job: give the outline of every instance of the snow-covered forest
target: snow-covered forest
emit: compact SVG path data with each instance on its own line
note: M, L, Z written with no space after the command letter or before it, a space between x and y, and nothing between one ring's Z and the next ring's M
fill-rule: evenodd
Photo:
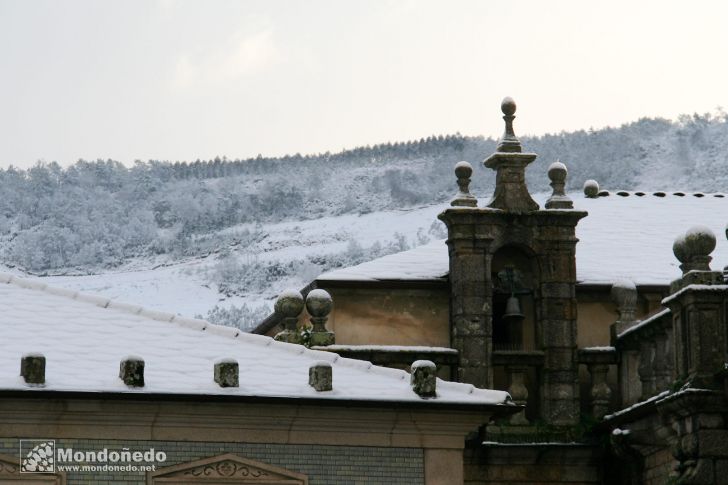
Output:
M331 237L341 243L337 252L306 252L286 261L261 258L262 247L271 247L269 225L293 221L315 221L323 218L422 207L445 202L456 190L452 168L457 161L467 160L475 166L471 191L482 198L490 194L495 175L478 163L495 149L495 139L449 135L399 143L388 143L332 153L238 160L219 158L210 161L178 162L147 161L128 167L112 160L80 161L65 169L54 163L39 163L26 171L11 167L0 171L0 241L3 265L36 275L91 274L127 268L151 268L204 258L209 263L197 271L224 297L253 293L270 295L278 282L297 275L299 280L315 278L320 272L402 250L443 235L440 223L422 226L413 234L397 233L365 244L345 232ZM579 189L586 179L595 178L603 188L616 189L728 191L728 119L723 111L713 114L685 116L674 122L661 119L644 119L620 127L520 138L526 150L540 154L538 160L526 171L531 192L548 190L546 167L558 158L569 167L569 189ZM218 321L254 321L269 309L217 306L207 316ZM276 250L287 243L278 240Z

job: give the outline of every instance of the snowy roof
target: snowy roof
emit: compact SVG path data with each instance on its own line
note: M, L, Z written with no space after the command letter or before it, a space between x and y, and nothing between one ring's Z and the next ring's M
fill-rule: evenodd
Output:
M444 240L436 240L427 244L402 252L385 256L365 263L328 272L321 275L316 279L320 281L377 281L398 280L415 281L419 280L426 281L446 278L449 271L448 252Z
M576 247L577 280L582 284L609 284L627 278L640 285L664 285L680 276L679 263L673 255L672 246L674 239L693 225L706 225L715 232L718 242L713 257L712 267L717 270L728 263L728 245L723 237L728 217L728 198L720 194L702 194L620 192L592 199L579 194L570 194L576 209L588 211L589 215L578 223L576 232L579 242ZM408 281L441 280L449 273L448 251L444 240L438 240L423 246L358 265L325 273L317 281L386 281L397 280Z
M375 366L368 362L343 358L333 353L307 349L303 346L279 342L267 337L246 333L234 328L214 325L202 320L190 319L120 303L102 297L85 295L0 273L0 309L3 350L0 354L0 390L25 390L32 392L39 388L30 386L19 375L21 357L32 353L45 355L46 361L46 382L42 389L57 391L222 395L370 401L431 402L475 405L500 404L509 400L507 392L478 389L468 384L438 381L436 398L424 401L410 389L408 372ZM130 355L138 355L145 360L145 387L129 388L118 378L120 361ZM221 388L213 380L214 363L223 358L234 359L239 363L240 383L239 388ZM333 370L333 391L318 392L308 385L309 365L320 361L331 362Z

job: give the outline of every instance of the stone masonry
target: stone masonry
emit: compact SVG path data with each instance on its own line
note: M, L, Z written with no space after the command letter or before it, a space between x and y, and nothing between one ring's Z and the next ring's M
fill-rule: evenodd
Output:
M541 392L541 416L552 425L572 425L579 420L578 368L576 356L576 307L575 226L588 213L566 208L540 210L529 194L525 182L525 167L536 158L535 154L521 153L521 146L513 131L515 103L507 97L502 106L507 128L497 151L485 161L485 165L497 171L494 197L487 207L452 206L438 216L447 226L450 263L451 305L451 343L461 353L457 380L488 388L493 386L493 295L492 266L494 255L502 248L514 247L531 259L535 282L533 293L536 304L536 347L544 352L544 373ZM565 177L565 168L560 164L552 172L559 185ZM571 202L561 197L559 208Z

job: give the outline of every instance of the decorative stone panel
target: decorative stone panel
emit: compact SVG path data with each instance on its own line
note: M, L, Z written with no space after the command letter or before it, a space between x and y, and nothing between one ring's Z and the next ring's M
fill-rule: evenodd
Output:
M267 483L279 485L308 485L308 479L305 475L256 461L243 458L233 454L226 454L213 457L163 468L147 474L147 484L152 485L174 482L178 480L185 483L190 482L202 485L209 483L216 485L220 483L233 483L241 485L263 484Z
M16 485L66 485L66 480L65 473L20 473L19 457L10 455L0 454L0 485L9 484Z

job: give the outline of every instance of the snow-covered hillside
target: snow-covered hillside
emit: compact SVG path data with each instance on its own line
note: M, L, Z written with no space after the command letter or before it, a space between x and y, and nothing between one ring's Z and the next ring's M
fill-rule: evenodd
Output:
M479 162L495 149L495 139L456 134L321 154L235 160L222 159L188 162L138 162L131 168L110 160L80 161L65 169L54 163L41 163L27 170L0 169L0 264L11 272L50 279L57 284L188 316L202 316L217 322L249 326L269 314L274 296L285 287L302 287L323 272L399 252L445 236L444 227L435 217L456 190L453 166L459 160L469 161L474 167L471 192L486 199L493 191L495 176ZM568 190L579 190L586 179L596 179L605 190L728 192L728 116L720 110L715 114L684 116L677 121L647 118L615 128L520 138L525 149L540 155L525 173L528 185L534 193L548 190L547 166L558 158L569 167Z
M407 249L445 236L445 227L435 217L447 204L438 204L411 209L384 211L361 215L352 214L325 217L314 220L268 224L262 229L249 223L225 229L220 236L237 231L263 231L257 241L247 247L231 246L208 256L155 267L144 267L145 260L135 260L120 270L112 270L89 275L41 277L44 281L57 286L101 295L114 299L187 316L219 317L222 323L233 323L234 317L243 318L241 325L248 326L267 316L278 293L288 287L301 288L329 269L362 262L386 254ZM247 310L228 313L219 310L231 308ZM22 275L17 269L5 269ZM217 306L219 311L209 314Z

